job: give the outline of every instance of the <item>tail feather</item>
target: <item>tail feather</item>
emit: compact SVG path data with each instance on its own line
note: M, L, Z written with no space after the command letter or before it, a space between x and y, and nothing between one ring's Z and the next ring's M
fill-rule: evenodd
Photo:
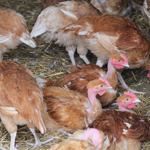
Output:
M31 37L36 37L46 32L48 29L47 27L50 26L51 22L50 24L51 21L53 22L52 17L56 16L55 15L53 11L53 8L56 9L58 8L53 7L49 7L45 9L44 9L38 17L34 26L31 33ZM49 20L51 20L50 23ZM50 27L49 29L51 29Z
M39 129L42 134L44 134L46 131L46 127L44 122L43 119L42 115L36 112L35 113L34 118L32 119L35 126Z
M148 119L141 116L140 116L133 114L132 118L133 116L134 118L134 122L130 128L129 127L125 135L130 138L139 139L141 141L149 140L150 138L150 121Z
M35 42L27 33L23 33L21 39L20 37L20 41L33 48L37 47L36 46L36 43Z
M46 132L46 128L43 120L42 117L39 122L39 129L42 134L44 134Z
M33 30L32 30L31 34L30 33L31 37L36 37L44 33L47 31L47 27L46 27L46 24L43 23L43 24L38 24L38 22L36 23L35 26L33 27ZM38 25L37 25L38 24Z

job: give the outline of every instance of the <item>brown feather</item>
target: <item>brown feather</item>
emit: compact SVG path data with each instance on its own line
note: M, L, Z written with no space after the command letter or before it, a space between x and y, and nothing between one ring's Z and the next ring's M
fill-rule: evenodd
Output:
M130 140L128 141L135 139L141 141L148 140L150 137L150 123L147 119L143 117L130 112L112 111L107 110L109 111L105 111L94 121L88 126L91 128L96 128L103 131L105 135L107 135L110 142L110 147L115 145L119 144L120 140L121 142L123 137L124 140ZM127 130L126 134L123 134L123 129L125 129ZM127 123L131 125L131 127L126 127L128 126L124 123ZM112 141L116 140L115 141L115 142ZM127 141L126 145L128 143Z
M61 29L78 20L82 17L85 16L94 16L101 15L101 13L90 4L86 2L72 1L67 1L57 4L59 5L50 6L42 11L40 15L39 15L31 33L31 36L34 37L41 35L45 42L49 43L49 42L53 41L61 46L65 46L67 51L68 51L70 57L73 65L75 65L74 54L77 46L77 51L80 51L80 53L85 53L88 51L87 50L84 46L83 42L81 41L83 40L81 37L77 36L73 33L66 33L61 30Z
M101 112L101 104L95 99L93 104L91 104L90 99L87 98L87 97L76 91L70 90L66 87L64 88L58 87L50 86L43 89L44 101L47 105L47 111L51 119L52 118L57 123L59 127L55 128L57 129L59 128L61 129L69 131L74 131L78 129L84 129L86 126L88 124L94 120ZM98 83L92 83L90 87L92 86L92 89ZM99 84L101 84L104 82L100 81L99 80ZM48 123L47 121L46 125L46 127ZM51 130L50 128L47 129ZM88 111L89 109L89 113Z
M150 54L149 48L149 44L145 37L142 34L142 33L135 23L130 19L122 17L116 16L107 16L103 15L105 16L96 16L84 17L78 21L68 26L63 29L67 32L72 31L77 35L81 35L85 37L85 44L87 48L91 50L91 52L95 54L101 62L102 64L100 65L105 65L103 64L107 63L110 54L115 53L115 54L120 53L126 55L129 65L130 68L143 68L148 70L150 69L149 52ZM84 35L83 33L84 30Z
M28 31L25 19L24 18L21 14L18 13L13 10L6 8L0 7L0 36L1 34L0 41L0 53L1 51L0 58L1 56L0 61L2 61L3 57L3 55L2 54L6 52L10 49L14 49L15 48L22 42L32 47L36 47L36 45L33 39L31 39L31 38Z
M0 82L0 92L1 90L0 98L1 96L0 106L7 107L11 107L15 108L18 113L17 116L23 118L28 121L25 122L33 122L38 129L43 133L46 131L44 123L42 119L43 115L43 97L42 92L38 86L35 79L27 72L29 72L27 68L23 65L19 63L14 61L9 60L7 61L2 61L0 64L0 77L1 75ZM12 120L14 116L14 123L16 120L16 124L23 124L21 123L17 123L17 118L15 115L10 117L12 117ZM3 113L5 116L4 112Z

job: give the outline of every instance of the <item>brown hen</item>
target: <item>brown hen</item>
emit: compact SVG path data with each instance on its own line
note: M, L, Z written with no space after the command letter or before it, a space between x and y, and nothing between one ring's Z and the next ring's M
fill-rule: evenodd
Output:
M84 41L87 48L94 54L98 57L97 63L96 64L100 66L102 66L107 63L110 54L113 53L118 54L122 53L122 54L126 55L130 68L142 68L148 70L149 70L149 72L148 76L150 77L150 65L149 52L150 54L149 47L149 43L144 36L143 36L141 31L134 22L130 19L122 17L116 16L93 16L89 17L84 17L78 21L70 25L64 29L67 32L73 31L74 34L74 32L79 36L80 36L84 37Z
M119 111L111 111L109 110L105 111L93 121L94 122L89 125L90 128L96 128L99 130L103 131L105 135L105 139L103 149L112 150L136 150L140 149L140 145L139 141L143 141L149 139L150 137L150 122L145 118L141 116L137 115L133 112L127 109L127 107L130 109L134 107L136 102L140 102L138 98L133 93L125 92L123 96L120 96L117 100L119 107Z
M55 121L57 125L53 126L52 126L50 121L46 120L45 121L46 126L48 130L58 130L63 132L64 131L71 131L71 132L75 131L79 129L83 129L90 123L99 115L100 115L102 111L100 102L96 99L96 94L102 95L105 93L108 88L112 88L106 79L102 78L99 78L88 83L87 87L88 91L88 98L80 93L72 90L70 90L66 87L64 88L51 86L44 89L43 88L44 101L47 105L47 111L49 114L50 118L51 118Z
M77 51L80 51L80 57L84 57L84 52L85 54L87 50L86 47L85 47L81 37L77 36L73 33L64 33L61 29L65 27L74 22L78 21L81 17L86 16L97 16L102 14L90 4L85 2L67 1L66 2L62 2L57 5L53 6L50 6L43 10L38 17L36 22L31 33L31 37L36 37L40 35L42 35L43 38L46 43L51 43L49 42L53 41L61 46L65 46L67 50L71 60L72 64L75 65L74 54L77 46ZM87 62L88 63L89 63L88 59Z
M30 36L27 27L26 22L24 18L21 14L17 13L13 10L6 8L0 7L0 61L4 60L3 59L3 53L8 52L9 49L14 49L22 42L28 45L33 48L37 47L34 41Z
M83 93L86 95L87 95L87 84L91 81L99 78L100 77L104 77L109 82L112 87L112 89L108 89L106 93L105 94L101 96L97 96L102 105L102 106L106 106L112 103L113 101L116 97L117 92L118 80L117 73L115 68L119 66L121 68L128 65L128 64L125 58L120 56L121 55L116 55L112 54L110 60L109 58L108 67L108 71L106 72L105 70L98 66L93 64L83 65L76 66L71 68L72 72L71 73L64 76L55 81L54 80L50 80L38 78L36 79L40 87L54 86L58 86L63 87L65 84L69 89L74 90ZM119 61L121 62L118 62Z
M44 114L43 109L43 97L41 89L40 89L35 80L31 71L29 70L23 65L18 62L9 60L5 61L0 62L0 117L11 137L10 149L12 150L16 150L15 145L15 140L17 132L17 125L27 125L33 134L35 138L35 147L36 145L40 145L42 144L37 136L35 132L35 126L39 129L41 133L45 133L46 129L42 118Z

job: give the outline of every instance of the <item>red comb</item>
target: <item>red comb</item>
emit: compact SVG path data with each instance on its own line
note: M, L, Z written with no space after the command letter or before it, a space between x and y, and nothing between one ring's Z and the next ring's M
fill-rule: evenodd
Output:
M132 97L133 98L137 98L137 96L135 94L131 93L128 91L126 92L124 92L124 94Z
M110 85L110 83L104 78L99 77L99 80L103 82L107 85Z
M120 55L124 60L124 61L128 63L128 61L125 55L124 54L120 54Z

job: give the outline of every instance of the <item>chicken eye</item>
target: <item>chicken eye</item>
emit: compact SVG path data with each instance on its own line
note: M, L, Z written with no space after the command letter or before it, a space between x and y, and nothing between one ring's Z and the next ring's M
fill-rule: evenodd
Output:
M129 101L129 99L126 99L126 101Z
M103 87L103 85L100 85L100 87Z
M121 62L121 60L118 60L118 62Z

